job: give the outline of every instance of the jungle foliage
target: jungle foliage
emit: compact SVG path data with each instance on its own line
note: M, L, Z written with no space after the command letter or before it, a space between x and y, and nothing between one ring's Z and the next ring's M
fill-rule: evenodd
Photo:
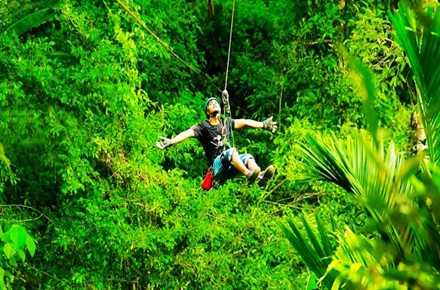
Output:
M175 135L204 119L203 104L208 97L218 97L224 81L232 1L134 0L99 1L85 0L22 1L0 1L0 289L160 289L272 288L312 289L329 288L373 289L373 284L385 289L433 289L439 286L438 223L439 168L439 100L438 91L439 13L432 1L368 1L265 1L237 0L228 88L233 116L262 120L272 114L281 127L276 134L252 129L235 133L238 150L252 153L262 167L274 163L279 172L267 186L248 185L240 176L206 193L198 187L206 167L201 147L194 139L162 151L154 146L159 137ZM413 141L409 115L416 110L420 111L427 137L427 154L411 158Z

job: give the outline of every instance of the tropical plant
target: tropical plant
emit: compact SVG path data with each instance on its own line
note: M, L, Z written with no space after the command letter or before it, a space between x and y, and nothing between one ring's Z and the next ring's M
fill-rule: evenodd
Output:
M334 240L329 230L326 229L318 215L315 215L315 219L318 235L313 232L312 228L307 221L303 214L301 217L302 226L303 225L308 239L305 239L296 225L292 221L288 221L289 227L283 226L284 232L290 242L313 273L318 277L323 277L323 284L330 288L335 277L336 271L326 275L327 269L331 261L331 257L335 251ZM332 224L332 231L334 231L336 225Z
M440 59L440 9L412 10L403 3L397 12L391 16L399 41L407 55L415 78L420 109L428 138L427 159L422 155L405 159L402 153L397 152L392 142L385 142L378 129L376 113L373 109L375 98L375 87L368 69L356 62L354 68L359 77L360 91L365 97L364 107L369 126L369 133L356 132L344 141L334 137L309 137L303 147L306 163L311 169L309 174L316 178L334 183L352 193L354 197L370 216L368 227L370 234L355 233L350 229L338 234L338 246L325 276L319 271L308 260L304 259L309 268L322 277L328 277L328 273L338 273L332 283L332 289L346 288L361 289L437 289L440 285L440 222L439 144L440 104L440 70L433 60ZM297 240L305 241L306 237L297 233ZM307 235L311 240L316 239L307 231ZM321 253L320 259L328 258Z
M415 9L411 10L407 5L401 5L398 13L390 15L395 28L398 41L406 53L410 65L412 70L417 87L417 98L425 130L427 134L428 154L434 164L440 164L440 67L434 60L440 59L440 9L430 8L425 12L420 9Z

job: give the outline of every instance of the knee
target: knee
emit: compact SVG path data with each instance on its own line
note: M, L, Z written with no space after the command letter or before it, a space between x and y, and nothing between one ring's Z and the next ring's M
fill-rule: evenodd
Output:
M236 148L232 147L233 148L229 148L225 153L223 161L226 162L230 163L237 159L238 155Z
M234 156L238 156L238 152L236 148L235 147L231 147L233 148L230 148L231 152L231 156L236 157Z
M260 166L258 165L253 157L254 156L248 155L246 161L246 165L247 167L259 170L261 170Z
M253 170L261 171L261 168L256 164L255 163L253 164L250 162L248 162L248 164L246 166L248 169Z

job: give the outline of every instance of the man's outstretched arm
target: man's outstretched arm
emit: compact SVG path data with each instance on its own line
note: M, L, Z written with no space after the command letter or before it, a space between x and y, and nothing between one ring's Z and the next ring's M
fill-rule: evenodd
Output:
M191 128L187 130L180 133L176 136L172 138L160 137L160 141L156 142L156 146L161 149L164 149L170 146L181 142L188 138L196 136L194 131L193 128Z
M235 119L234 122L234 128L236 129L240 129L246 127L257 128L261 128L269 130L273 132L275 132L277 128L277 123L272 121L273 117L271 117L262 122L257 121L248 119Z

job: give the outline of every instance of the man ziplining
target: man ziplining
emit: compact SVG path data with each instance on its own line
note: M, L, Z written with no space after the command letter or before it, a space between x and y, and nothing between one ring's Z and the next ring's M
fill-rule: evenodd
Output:
M274 175L275 168L271 165L262 171L255 161L253 156L249 154L239 154L236 148L229 146L227 140L233 129L239 129L245 127L260 128L267 129L273 132L277 129L276 122L273 122L271 117L262 122L246 119L231 119L230 112L227 88L231 49L236 0L232 0L232 6L228 48L225 77L225 85L222 93L222 97L224 101L225 111L228 116L223 122L220 117L221 110L218 101L214 98L209 98L205 106L205 111L207 115L207 120L184 131L172 138L161 137L160 141L156 142L156 146L163 149L183 141L188 138L195 137L201 142L210 167L201 188L209 189L214 185L210 177L213 176L214 180L220 183L234 176L239 172L245 175L249 181L259 180L260 182L264 182ZM118 4L148 33L154 38L173 56L183 65L195 73L201 73L200 69L194 67L189 63L182 59L174 50L146 25L138 15L123 1L117 0ZM211 77L205 73L204 76L212 83L213 81ZM211 182L206 183L207 180Z
M221 110L219 102L214 98L209 98L205 105L206 120L194 126L172 138L161 137L156 144L158 148L163 149L183 141L188 138L192 137L196 137L202 145L215 182L222 183L226 180L240 173L246 176L249 182L257 181L262 184L274 175L275 169L273 165L268 166L265 170L261 171L254 158L251 154L239 154L235 147L230 147L228 141L229 136L232 134L231 129L240 129L246 127L267 129L274 133L277 128L277 124L273 121L271 117L262 122L248 119L234 119L228 118L221 120ZM224 97L228 98L228 93L225 89L222 94ZM210 189L211 186L203 189Z

